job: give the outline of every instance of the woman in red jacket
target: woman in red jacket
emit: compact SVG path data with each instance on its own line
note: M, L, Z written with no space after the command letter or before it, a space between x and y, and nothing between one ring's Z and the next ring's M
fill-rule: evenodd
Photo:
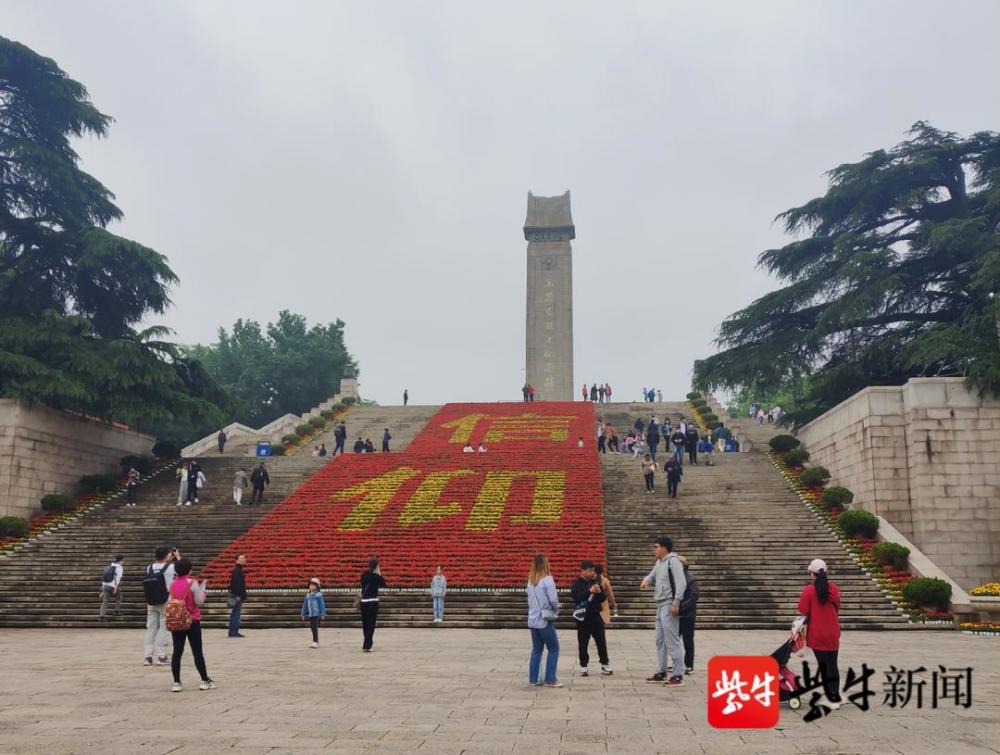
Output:
M806 586L803 590L798 603L798 612L808 618L806 645L813 650L819 669L828 702L826 706L835 710L839 708L841 703L839 684L838 658L840 635L839 610L840 604L840 593L836 584L828 580L826 563L820 559L814 559L807 567L813 578L813 583Z

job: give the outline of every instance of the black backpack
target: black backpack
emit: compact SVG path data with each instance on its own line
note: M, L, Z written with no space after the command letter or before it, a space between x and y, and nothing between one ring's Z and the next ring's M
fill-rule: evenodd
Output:
M116 577L117 573L116 564L110 564L104 571L102 574L102 583L107 584L112 584Z
M694 608L697 602L698 598L692 594L692 589L696 587L696 581L692 578L687 580L686 584L686 588L679 605L679 614L685 614ZM675 595L676 589L675 581L671 570L668 569L668 577L671 587L671 593Z
M142 582L142 586L145 599L148 605L162 605L168 602L169 596L165 578L166 564L158 571L154 571L152 565L148 566Z

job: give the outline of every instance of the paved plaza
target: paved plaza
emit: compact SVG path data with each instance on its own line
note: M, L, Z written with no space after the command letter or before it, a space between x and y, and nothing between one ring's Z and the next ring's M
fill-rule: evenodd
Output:
M535 753L655 752L688 753L1000 753L1000 639L939 631L857 632L844 634L841 668L866 662L877 670L871 687L879 693L866 713L850 704L817 723L803 723L801 713L783 708L777 729L720 731L706 724L706 662L710 654L770 653L784 638L777 632L700 631L697 670L679 690L643 682L654 666L653 632L619 630L608 633L614 676L576 676L575 632L561 630L560 690L527 686L528 631L436 629L389 629L377 632L375 654L362 654L360 630L323 628L321 650L308 650L308 630L252 630L244 640L228 640L222 630L206 631L206 658L219 689L201 693L190 657L184 656L184 692L171 695L169 668L142 667L142 632L135 630L0 630L0 750L4 753L206 753L232 749L240 753L324 752ZM904 668L938 664L974 667L972 708L890 708L882 704L882 672L892 664Z

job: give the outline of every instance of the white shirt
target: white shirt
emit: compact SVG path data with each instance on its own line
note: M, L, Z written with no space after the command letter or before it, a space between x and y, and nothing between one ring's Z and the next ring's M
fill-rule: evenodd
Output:
M112 582L102 582L102 586L116 588L119 584L123 575L123 566L119 563L113 564L115 571L115 576Z
M166 564L155 562L150 565L150 567L153 573L159 573L166 565L166 570L164 573L164 579L167 590L169 591L171 585L175 578L175 567L173 563Z

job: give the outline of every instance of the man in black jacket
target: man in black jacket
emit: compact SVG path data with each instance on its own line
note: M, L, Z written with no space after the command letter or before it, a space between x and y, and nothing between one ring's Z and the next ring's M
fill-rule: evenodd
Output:
M246 582L244 570L247 562L245 554L240 554L232 571L228 590L227 601L231 607L228 630L228 636L232 638L246 637L240 633L240 626L242 606L247 597Z
M597 646L602 675L609 675L613 673L608 656L604 622L601 613L601 605L608 597L597 577L594 562L585 559L580 566L580 577L571 585L571 594L575 608L573 615L577 623L577 630L579 651L580 675L584 677L589 675L589 643L592 636Z
M335 445L332 456L337 456L338 451L343 455L345 452L345 444L347 435L346 424L342 421L337 426L334 431Z
M695 649L694 638L697 603L700 597L700 593L697 581L690 572L686 559L682 556L677 556L683 566L683 570L687 583L684 597L689 597L691 603L687 606L683 600L679 616L680 632L684 649L685 668L684 673L688 675L693 674Z
M697 453L698 443L700 439L698 431L694 424L690 423L687 428L686 435L686 448L688 453L689 461L693 464L697 465Z
M264 490L270 481L268 472L263 461L256 467L251 475L251 480L253 491L251 501L249 505L258 505L262 503Z

